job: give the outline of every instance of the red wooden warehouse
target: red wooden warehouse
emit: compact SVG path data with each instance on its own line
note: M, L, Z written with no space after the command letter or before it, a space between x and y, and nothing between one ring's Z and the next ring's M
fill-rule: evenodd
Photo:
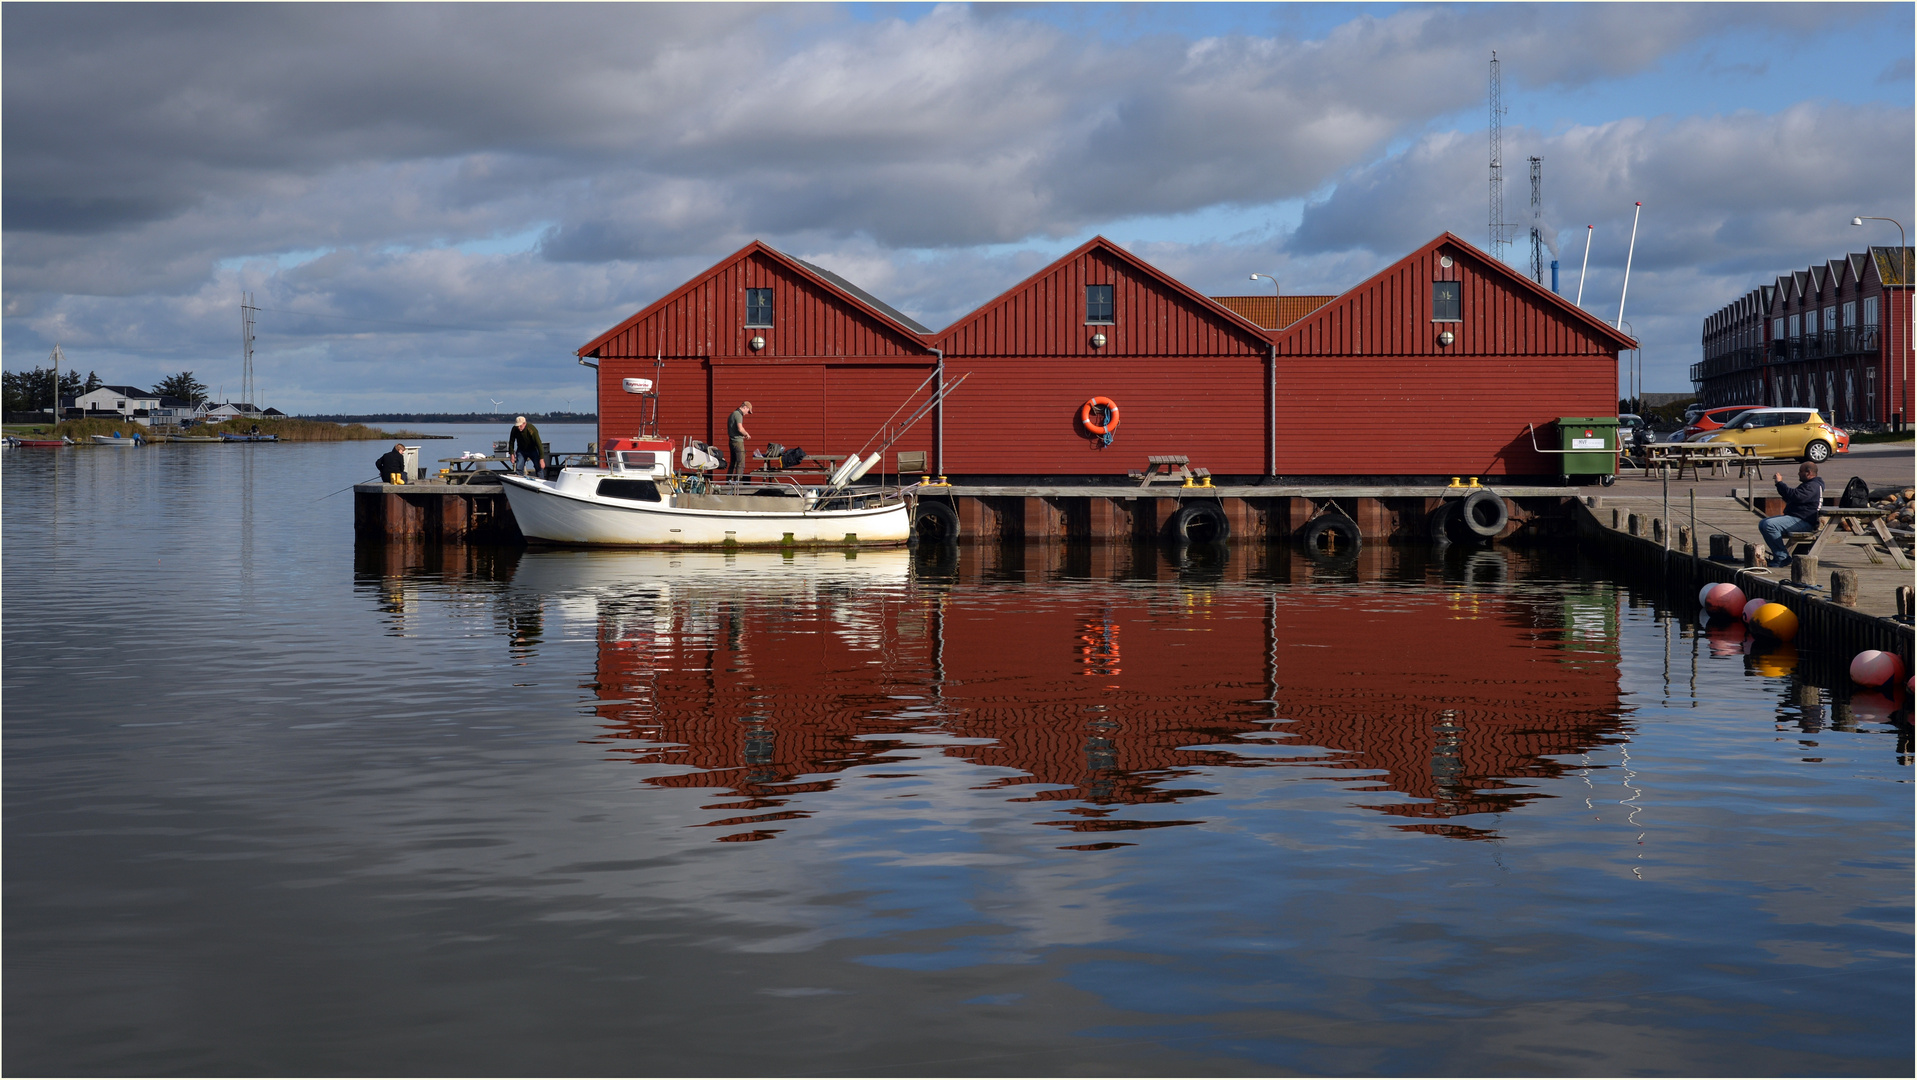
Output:
M936 371L965 384L888 452L885 469L895 471L898 454L924 452L929 469L954 478L1120 478L1154 454L1182 454L1220 478L1325 477L1552 476L1558 462L1532 450L1530 424L1548 447L1557 417L1614 414L1617 355L1630 339L1448 232L1288 325L1272 330L1183 284L1101 237L1092 240L936 333L831 272L754 242L582 347L580 358L598 363L602 435L627 435L639 426L638 400L621 393L621 379L661 372L661 433L722 443L726 415L743 400L754 401L754 440L847 454L865 445ZM1087 427L1085 404L1110 398L1119 412L1109 441Z

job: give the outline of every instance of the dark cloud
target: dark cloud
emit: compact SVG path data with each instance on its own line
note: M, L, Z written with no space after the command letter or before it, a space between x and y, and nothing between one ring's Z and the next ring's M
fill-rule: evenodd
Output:
M1293 291L1336 291L1446 227L1482 239L1484 133L1434 131L1440 119L1482 108L1484 60L1494 41L1512 85L1582 87L1649 69L1728 26L1801 36L1878 15L1878 7L1587 5L1436 7L1357 15L1316 36L1090 34L1058 12L943 6L916 18L853 22L838 8L804 5L9 5L0 8L7 344L75 343L156 368L231 351L232 296L248 287L280 309L385 321L364 335L318 317L272 331L323 396L325 364L414 356L421 394L448 368L487 377L558 354L755 236L834 268L930 324L941 325L1035 269L1058 244L1114 222L1315 198L1296 233L1144 246L1155 261L1202 288L1232 291L1248 269L1284 274ZM1774 116L1629 120L1519 137L1544 148L1550 224L1573 233L1589 217L1614 241L1620 207L1642 196L1655 222L1639 245L1640 272L1717 284L1826 242L1819 226L1833 207L1907 205L1910 112L1817 104ZM500 337L406 331L407 321L484 327ZM1522 167L1511 172L1512 209L1522 204Z

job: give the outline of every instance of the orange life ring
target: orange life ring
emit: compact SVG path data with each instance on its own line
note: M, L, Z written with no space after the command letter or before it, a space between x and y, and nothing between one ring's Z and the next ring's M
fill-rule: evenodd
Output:
M1082 405L1079 418L1082 425L1090 432L1100 435L1108 435L1119 425L1119 408L1113 400L1107 397L1095 396ZM1105 409L1110 419L1101 425L1093 420L1094 409Z

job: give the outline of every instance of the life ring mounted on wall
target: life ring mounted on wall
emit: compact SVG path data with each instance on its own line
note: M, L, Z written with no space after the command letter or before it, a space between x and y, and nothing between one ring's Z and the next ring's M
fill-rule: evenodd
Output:
M1101 446L1110 446L1120 418L1119 406L1111 399L1103 396L1093 396L1082 405L1079 414L1079 422L1089 432L1097 436Z

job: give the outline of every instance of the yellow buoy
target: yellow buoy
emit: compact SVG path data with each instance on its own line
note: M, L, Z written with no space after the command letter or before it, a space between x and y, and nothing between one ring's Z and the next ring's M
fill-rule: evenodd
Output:
M1758 632L1781 642L1788 642L1794 639L1799 627L1798 618L1790 609L1783 605L1775 603L1766 603L1752 616L1751 625Z

